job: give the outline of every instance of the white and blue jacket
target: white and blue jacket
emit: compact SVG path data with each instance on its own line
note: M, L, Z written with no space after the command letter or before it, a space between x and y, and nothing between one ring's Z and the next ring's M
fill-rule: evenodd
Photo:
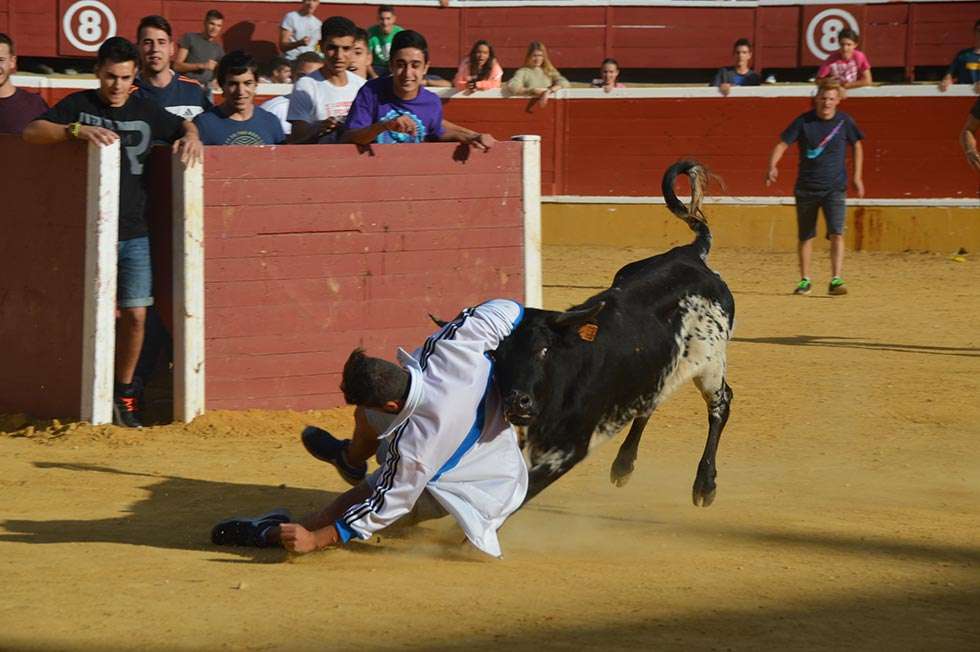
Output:
M528 487L528 472L513 429L503 416L501 399L493 381L493 364L487 353L495 349L522 319L523 307L514 301L497 299L466 310L426 340L425 344L410 355L399 348L399 361L411 375L411 387L404 407L381 437L389 437L387 458L367 480L375 490L367 500L354 505L334 524L345 542L354 537L365 539L409 512L425 489L458 521L470 541L479 549L498 558L501 553L496 531L522 503Z

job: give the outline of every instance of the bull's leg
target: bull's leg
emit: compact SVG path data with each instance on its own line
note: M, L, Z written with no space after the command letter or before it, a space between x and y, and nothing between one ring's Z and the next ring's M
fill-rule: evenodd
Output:
M716 461L716 454L721 434L728 420L733 393L724 376L724 363L722 362L716 371L710 371L694 379L707 405L708 411L708 435L704 451L698 466L692 492L694 505L707 507L713 502L716 492L715 478L717 474Z
M625 486L632 474L640 440L645 427L651 415L634 418L629 432L622 444L611 467L610 474L611 482L619 487Z

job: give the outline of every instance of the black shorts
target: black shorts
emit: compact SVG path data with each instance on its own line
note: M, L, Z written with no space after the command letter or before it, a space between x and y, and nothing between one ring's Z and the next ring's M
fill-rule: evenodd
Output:
M804 193L796 192L795 197L798 228L798 240L803 241L816 237L816 227L818 212L822 207L827 227L827 238L831 235L842 235L844 231L846 212L846 192L834 190L823 193Z

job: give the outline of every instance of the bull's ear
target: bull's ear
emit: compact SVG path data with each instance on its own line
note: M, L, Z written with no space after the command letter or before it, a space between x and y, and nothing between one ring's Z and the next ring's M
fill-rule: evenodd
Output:
M441 328L445 326L448 322L440 319L434 316L430 313L428 313L429 318L439 327Z
M601 301L594 305L574 310L569 310L558 314L551 318L550 325L554 328L564 328L580 326L593 320L605 306L605 301Z

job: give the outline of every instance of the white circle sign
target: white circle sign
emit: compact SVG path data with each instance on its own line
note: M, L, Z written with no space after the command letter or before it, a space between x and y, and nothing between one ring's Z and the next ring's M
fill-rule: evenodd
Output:
M817 13L809 22L806 32L806 44L812 54L820 60L825 60L831 54L839 49L838 36L839 32L846 26L850 27L853 31L858 32L858 22L851 13L843 9L831 8Z
M70 44L81 51L90 52L95 52L106 39L116 35L116 19L111 9L99 0L79 0L70 6L63 16L62 25L63 33Z

